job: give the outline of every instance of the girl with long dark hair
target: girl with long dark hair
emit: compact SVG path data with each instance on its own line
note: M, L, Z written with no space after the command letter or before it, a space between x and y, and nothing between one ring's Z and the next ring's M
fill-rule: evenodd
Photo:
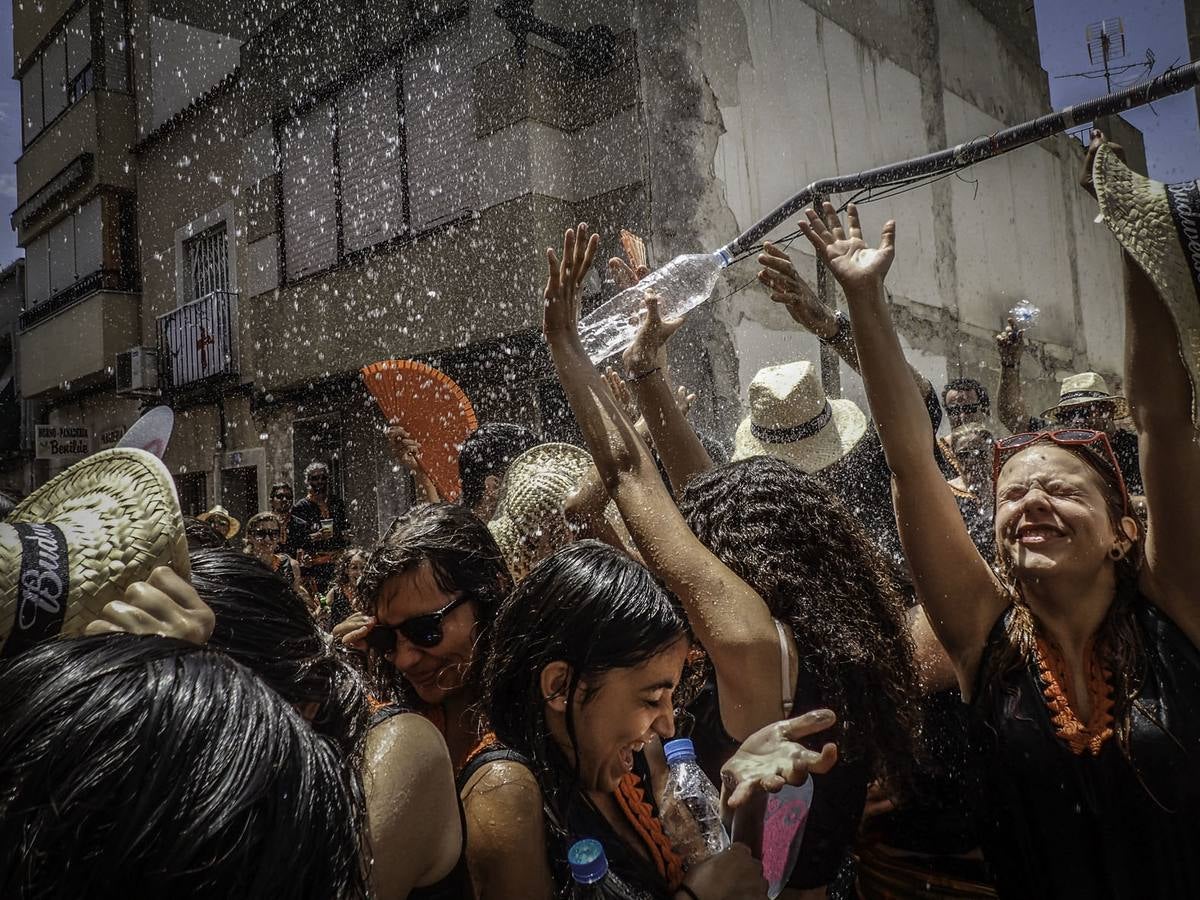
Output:
M544 328L559 377L601 475L647 565L677 594L715 675L715 692L693 735L711 751L709 770L715 772L745 736L795 710L842 704L847 715L837 739L848 742L848 765L838 765L824 786L815 784L811 835L805 830L802 854L788 884L822 896L848 851L873 772L901 773L912 754L916 673L897 586L858 524L811 478L773 462L755 460L699 476L707 455L689 428L675 428L672 439L695 442L694 451L669 455L693 459L692 471L671 475L690 502L691 522L685 520L660 478L648 450L584 353L578 332L578 288L592 262L598 241L585 224L565 232L562 260L550 249ZM642 329L626 359L630 379L649 380L665 365L665 342L682 322L661 320L656 299L650 296ZM716 502L730 515L729 524L710 519L702 507ZM661 401L653 418L665 421L670 404ZM824 531L808 530L808 515L829 527ZM739 490L753 492L744 507ZM773 488L769 476L778 475L784 481ZM845 574L849 558L858 571Z
M601 839L613 871L626 883L653 897L761 897L762 877L743 845L716 855L685 874L658 817L657 801L667 774L661 742L674 736L674 695L692 641L681 609L644 568L623 553L597 541L580 541L562 549L537 566L501 606L485 641L474 680L482 686L482 708L491 731L460 775L468 832L467 853L477 898L519 897L543 900L562 893L569 884L565 855L572 841L586 836ZM792 741L833 724L833 714L826 710L753 736L725 770L724 785L737 799L755 792L759 784L803 781L808 766L826 770L837 757L832 744L819 755ZM544 845L546 853L529 851Z

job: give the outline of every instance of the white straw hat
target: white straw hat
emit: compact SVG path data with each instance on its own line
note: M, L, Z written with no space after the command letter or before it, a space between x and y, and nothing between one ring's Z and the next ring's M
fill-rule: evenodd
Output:
M79 635L110 601L122 598L127 585L147 579L155 567L168 565L184 578L191 574L180 506L171 476L160 460L147 451L117 447L86 457L31 494L0 525L0 656L10 657L41 641L59 635Z
M1173 318L1177 329L1179 350L1192 384L1192 421L1200 428L1200 180L1167 185L1133 172L1121 161L1107 143L1098 149L1093 166L1093 181L1103 220L1124 248L1154 284Z
M1061 383L1059 403L1042 412L1042 418L1053 419L1063 411L1071 407L1096 403L1112 403L1114 418L1122 419L1129 415L1128 403L1123 396L1110 394L1106 380L1097 372L1084 372L1067 376Z
M591 464L591 456L579 447L563 443L546 443L531 448L514 459L504 477L494 518L488 523L488 527L500 548L515 582L521 581L541 559L570 542L572 538L563 511L563 505Z
M732 460L764 455L774 456L795 464L809 474L816 473L844 457L866 433L868 421L861 409L852 400L827 398L815 367L807 360L760 369L749 387L749 415L738 425Z

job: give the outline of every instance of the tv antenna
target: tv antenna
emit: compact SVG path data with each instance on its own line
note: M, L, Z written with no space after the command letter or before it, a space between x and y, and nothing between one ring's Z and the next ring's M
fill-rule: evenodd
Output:
M1133 70L1143 70L1132 77L1134 81L1153 72L1155 56L1152 50L1147 49L1144 59L1137 61L1114 66L1113 62L1127 57L1126 33L1121 17L1112 17L1089 24L1085 30L1085 39L1090 63L1098 68L1091 70L1054 76L1058 78L1078 77L1087 78L1104 78L1107 92L1112 93L1114 76L1122 75ZM1124 80L1116 84L1118 88L1128 87L1133 81Z

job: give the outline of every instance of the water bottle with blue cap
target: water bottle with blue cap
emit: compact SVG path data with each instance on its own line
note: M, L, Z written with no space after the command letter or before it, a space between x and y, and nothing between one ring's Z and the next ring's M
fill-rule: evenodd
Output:
M609 867L606 855L600 841L589 838L576 841L568 850L568 861L572 878L571 900L651 900L648 896L624 883Z
M663 796L661 814L664 828L683 861L685 868L689 868L730 847L730 840L722 823L719 791L709 780L697 762L695 749L691 739L681 738L664 743L664 750L670 770Z

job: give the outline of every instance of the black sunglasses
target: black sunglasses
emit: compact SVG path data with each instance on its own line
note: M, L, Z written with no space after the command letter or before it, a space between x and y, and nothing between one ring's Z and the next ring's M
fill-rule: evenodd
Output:
M268 539L280 538L280 532L276 530L255 530L251 533L254 537Z
M965 403L947 406L946 408L948 416L970 414L977 412L982 407L982 403L978 402L974 403Z
M396 647L396 631L401 634L414 645L427 649L437 646L443 639L442 623L445 617L456 608L471 599L471 595L465 593L444 607L434 612L413 617L395 625L376 624L367 635L366 642L369 647L385 655L394 651Z

